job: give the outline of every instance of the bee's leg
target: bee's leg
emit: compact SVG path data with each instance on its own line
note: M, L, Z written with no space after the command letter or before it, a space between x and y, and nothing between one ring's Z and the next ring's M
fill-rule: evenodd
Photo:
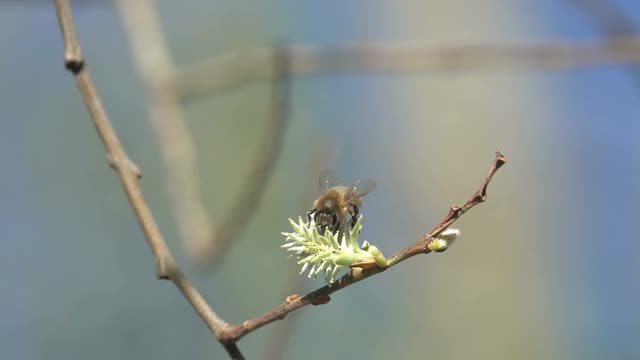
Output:
M339 231L340 229L340 225L341 225L336 214L334 213L332 214L333 222L333 223L331 227L331 232L335 233Z
M351 205L348 210L351 216L351 226L352 228L356 226L355 225L358 219L359 211L358 207L355 205Z
M312 215L318 211L318 210L314 208L314 209L309 210L307 213L308 219L308 223L311 223L312 219Z

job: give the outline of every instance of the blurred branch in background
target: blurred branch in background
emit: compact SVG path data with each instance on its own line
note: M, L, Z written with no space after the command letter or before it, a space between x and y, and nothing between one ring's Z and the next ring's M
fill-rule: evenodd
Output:
M289 123L291 104L291 92L289 51L286 47L278 47L272 54L270 65L275 76L272 79L270 106L266 128L263 132L261 143L255 155L249 173L245 175L239 193L225 212L223 219L216 228L214 237L208 241L195 258L200 265L211 267L221 262L225 253L234 240L241 234L249 220L254 216L268 182L272 175L283 145L285 132Z
M229 325L214 312L198 291L188 280L178 267L167 245L160 232L144 197L138 181L141 175L139 168L132 162L118 138L108 117L85 65L76 33L70 6L68 0L55 0L55 6L63 38L65 51L64 60L65 66L74 76L78 88L83 98L98 133L104 144L110 164L119 176L126 194L149 245L154 255L156 266L156 274L159 279L171 280L189 302L216 337ZM234 342L224 342L224 346L232 359L245 359L242 355Z
M606 38L625 36L633 36L639 34L639 29L631 17L630 17L612 1L608 0L569 0L579 11L583 13L599 32ZM640 67L636 65L624 67L626 72L637 88L640 88Z
M413 73L431 71L494 70L513 69L559 69L602 65L616 63L627 63L640 62L640 37L618 36L599 41L565 42L558 41L532 45L485 45L431 48L418 45L360 45L327 47L307 46L291 46L288 50L290 54L292 76L322 73L349 72L368 72ZM271 62L274 49L269 47L251 49L239 50L213 57L198 64L192 65L176 73L172 80L176 92L184 99L221 92L253 82L273 78Z
M278 95L282 90L272 92L281 100L272 100L273 107L258 150L243 184L221 220L213 224L202 200L197 158L193 138L183 106L183 100L217 93L255 81L272 79L274 75L274 53L277 49L270 47L241 50L218 56L181 70L174 65L160 25L158 14L153 1L137 2L118 0L116 4L127 32L135 63L147 90L148 99L147 108L165 165L168 190L176 223L185 249L190 258L205 268L211 268L222 260L226 251L252 218L277 161L288 122L284 103L287 96ZM640 37L628 36L633 27L623 14L597 0L571 0L584 5L603 20L597 21L612 37L596 42L553 42L526 46L508 45L467 46L432 48L416 45L411 46L391 45L361 45L328 47L292 46L287 48L292 76L318 73L359 71L405 73L431 71L570 68L615 63L630 63L640 61ZM640 74L635 70L637 82L640 82Z
M164 164L167 181L166 185L179 234L187 254L194 255L212 235L212 229L202 199L200 188L200 178L197 168L197 158L192 134L179 98L171 87L165 86L176 70L160 25L154 1L140 1L118 0L115 3L127 35L134 63L146 89L147 95L146 107L152 127L155 131L158 146Z
M180 98L169 81L177 71L170 55L168 46L163 35L154 1L139 1L117 0L116 4L129 39L134 61L147 90L148 97L147 108L165 165L168 190L172 204L174 217L185 249L190 258L202 266L209 267L219 263L232 242L241 234L247 223L253 216L272 173L280 151L288 121L288 86L281 86L285 81L274 81L272 109L263 137L248 174L244 178L244 183L219 224L212 225L202 200L200 179L197 169L198 165L194 142ZM279 54L273 53L267 61L270 69L283 65L274 59Z

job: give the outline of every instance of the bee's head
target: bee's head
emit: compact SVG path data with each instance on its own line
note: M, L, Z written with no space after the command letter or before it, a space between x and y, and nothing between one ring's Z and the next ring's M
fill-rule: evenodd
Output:
M316 212L314 216L314 220L319 230L322 235L327 229L332 232L335 232L339 227L337 215L334 212L327 209L323 209Z

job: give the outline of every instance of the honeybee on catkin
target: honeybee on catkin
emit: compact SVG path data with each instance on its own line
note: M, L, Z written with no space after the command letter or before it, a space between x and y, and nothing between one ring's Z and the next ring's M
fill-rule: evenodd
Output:
M375 189L375 183L371 180L357 180L350 186L336 185L337 183L334 173L330 171L324 171L319 178L319 195L313 204L313 208L307 212L309 223L313 219L321 234L328 230L335 233L341 230L343 226L350 226L352 229L358 219L359 209L362 205L362 197L371 192Z

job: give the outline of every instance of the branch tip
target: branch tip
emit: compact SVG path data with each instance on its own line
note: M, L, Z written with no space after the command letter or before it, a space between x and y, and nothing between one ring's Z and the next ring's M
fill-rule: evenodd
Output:
M499 151L496 152L496 157L495 164L496 170L506 163L506 159L503 154Z

